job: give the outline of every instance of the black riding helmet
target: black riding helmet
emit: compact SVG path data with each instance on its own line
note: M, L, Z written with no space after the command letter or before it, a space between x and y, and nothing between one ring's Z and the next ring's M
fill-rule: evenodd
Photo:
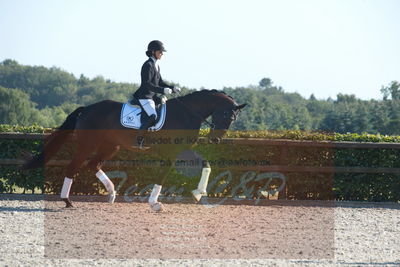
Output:
M158 40L155 40L151 41L148 45L148 49L146 50L151 51L156 51L160 50L164 52L166 52L165 48L162 42Z

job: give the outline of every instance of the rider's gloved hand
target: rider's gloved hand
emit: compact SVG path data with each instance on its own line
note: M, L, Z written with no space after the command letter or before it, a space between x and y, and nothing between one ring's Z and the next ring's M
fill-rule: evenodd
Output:
M161 103L164 104L166 103L167 99L168 98L164 95L163 95L159 98L161 98Z
M166 95L167 94L171 94L172 92L173 91L169 88L164 88L164 94Z
M175 94L176 93L181 92L181 88L180 88L176 86L174 86L172 90Z

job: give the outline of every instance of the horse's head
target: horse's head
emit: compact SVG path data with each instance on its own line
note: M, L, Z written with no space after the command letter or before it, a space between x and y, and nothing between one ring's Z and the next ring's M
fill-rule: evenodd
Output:
M217 107L212 114L212 127L209 134L208 138L210 143L219 143L221 139L227 131L232 123L236 120L238 115L242 108L243 108L248 104L244 104L238 105L232 100L233 102Z
M211 128L208 138L210 143L218 143L229 128L233 121L237 119L238 114L247 104L238 105L232 98L224 92L213 89L214 90L207 90L197 91L182 97L176 98L171 101L167 101L170 103L179 103L181 107L188 111L189 119L187 119L192 121L191 129L200 129L201 122L206 122ZM210 115L212 118L212 123L208 123L207 119ZM189 126L191 122L186 121Z

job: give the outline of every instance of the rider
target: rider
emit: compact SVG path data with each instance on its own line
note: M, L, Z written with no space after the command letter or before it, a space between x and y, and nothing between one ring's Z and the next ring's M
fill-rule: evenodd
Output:
M153 126L157 119L156 107L154 99L156 98L156 93L164 95L171 94L172 92L177 93L181 91L179 87L169 85L162 80L158 63L162 56L166 51L162 42L158 40L153 40L148 44L148 48L146 54L149 58L143 65L141 71L141 84L137 91L134 93L133 97L139 101L143 109L148 116L148 119L141 125L139 134L137 141L139 147L142 147L144 140L144 131Z

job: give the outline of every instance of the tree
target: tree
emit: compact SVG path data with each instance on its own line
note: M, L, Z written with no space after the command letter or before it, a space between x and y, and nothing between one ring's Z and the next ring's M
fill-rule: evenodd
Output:
M387 133L391 135L399 135L400 133L400 101L393 101L393 99L390 103L389 110L389 121L387 127Z
M370 123L369 114L367 110L366 105L361 103L357 105L354 116L353 129L352 127L353 132L357 133L361 133L370 131L372 127L371 127Z
M30 101L29 96L25 93L18 89L11 89L5 88L0 86L0 100L1 98L0 107L0 124L26 125L32 124L32 118L36 117L38 112L36 109L34 103Z
M272 81L270 78L263 78L261 81L260 79L259 86L265 88L272 87L273 82Z
M222 89L234 98L237 103L247 103L248 107L243 110L233 126L234 130L296 129L328 130L342 133L349 132L365 132L389 134L400 134L400 82L394 81L381 89L385 100L362 101L354 95L338 94L336 100L329 98L325 100L318 100L313 94L307 99L296 93L286 93L281 86L276 86L270 78L262 78L258 84L245 87L227 88ZM15 60L7 59L0 63L0 123L25 124L37 123L45 126L54 127L60 125L67 115L79 106L84 106L108 99L124 102L131 98L139 86L135 84L114 82L101 76L90 79L81 74L78 79L72 74L55 67L49 68L41 66L27 66L18 64ZM195 89L183 88L182 94L190 93Z
M385 102L372 100L370 104L370 109L369 114L371 126L371 133L375 133L388 134L387 129L389 122L389 108L386 100Z
M390 97L388 96L390 96L392 100L400 100L400 83L396 81L392 81L389 85L385 87L383 86L382 85L381 92L383 95L383 99L386 100Z
M333 102L317 100L313 94L312 94L306 104L306 107L310 115L312 124L310 129L321 129L321 123L328 113L333 107Z
M16 61L10 60L5 60L0 65L0 86L7 88L17 88L26 93L30 96L30 99L36 103L38 108L43 108L47 106L57 106L68 101L75 101L76 99L77 82L75 77L71 74L64 71L56 67L48 68L41 66L27 66L19 65Z
M337 100L334 102L339 103L356 103L357 101L357 99L355 95L354 94L350 95L342 94L338 94L337 96Z
M327 114L321 123L321 129L323 130L341 133L353 132L354 126L354 116L353 109L346 103L340 102L342 103L336 103L333 107Z

